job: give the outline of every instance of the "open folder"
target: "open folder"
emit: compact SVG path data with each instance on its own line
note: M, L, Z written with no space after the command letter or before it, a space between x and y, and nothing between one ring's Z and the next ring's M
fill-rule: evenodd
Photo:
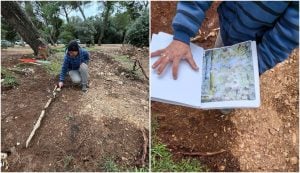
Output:
M190 47L195 61L200 70L198 71L193 70L185 60L180 61L178 72L178 77L175 81L172 76L172 66L170 62L162 74L158 75L155 69L150 68L150 92L151 100L172 104L190 107L206 109L239 108L254 108L260 106L260 97L259 78L256 45L256 41L248 41L230 46L205 50L197 45L190 43ZM153 35L150 45L150 51L153 52L160 49L166 48L173 40L173 36L166 33L161 32ZM154 57L150 59L150 65L152 66L159 57Z

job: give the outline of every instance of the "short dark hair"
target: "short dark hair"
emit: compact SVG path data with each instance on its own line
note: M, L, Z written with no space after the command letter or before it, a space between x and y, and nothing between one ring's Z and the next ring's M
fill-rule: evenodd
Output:
M79 46L76 40L73 40L69 42L67 49L69 51L79 51Z

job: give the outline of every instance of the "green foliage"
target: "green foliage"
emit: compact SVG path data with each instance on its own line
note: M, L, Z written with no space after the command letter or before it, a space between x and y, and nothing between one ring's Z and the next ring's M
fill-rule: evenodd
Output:
M143 12L142 16L139 17L129 28L126 34L125 42L133 45L138 47L147 46L149 45L149 13L147 10Z
M50 75L54 76L54 77L60 74L63 61L63 54L65 53L60 53L53 56L58 58L55 58L49 61L51 62L50 64L46 64L45 67L47 71Z
M74 157L72 156L65 156L64 160L63 158L64 168L65 170L69 168L71 163L74 159Z
M90 19L87 19L86 21L79 23L76 25L75 26L75 33L78 37L77 38L83 43L90 43L92 41L93 37L96 32L95 28L93 27L93 23L91 22L94 22Z
M1 40L5 39L6 40L13 42L17 40L18 38L17 32L16 32L14 28L9 25L4 19L4 18L1 17Z
M71 23L67 24L65 24L61 27L60 31L61 29L60 36L59 34L58 39L62 41L63 44L68 44L70 41L75 39L76 38L75 31L75 24Z
M167 150L166 145L157 142L152 145L151 154L152 167L152 171L159 172L200 172L204 171L198 160L194 159L184 159L179 162L175 162L172 160L172 156L170 152Z
M16 77L7 69L2 67L1 70L1 79L5 79L4 80L2 83L1 81L1 85L5 87L10 87L17 86L18 84Z
M115 161L111 158L106 158L108 159L105 159L104 163L100 165L101 169L101 170L105 170L105 172L119 172L120 170L119 166L117 165Z

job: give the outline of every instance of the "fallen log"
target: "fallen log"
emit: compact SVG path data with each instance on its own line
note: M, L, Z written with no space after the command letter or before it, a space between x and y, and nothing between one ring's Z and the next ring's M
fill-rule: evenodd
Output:
M36 131L40 126L42 120L45 114L45 110L42 110L41 114L40 115L38 120L34 126L34 127L28 138L26 142L26 149L28 147L30 142L34 135Z
M28 148L30 142L35 134L36 130L40 127L42 119L44 118L46 110L54 99L56 98L57 85L56 85L52 93L53 94L53 98L50 98L47 102L42 111L35 125L34 126L34 127L26 141L26 148Z

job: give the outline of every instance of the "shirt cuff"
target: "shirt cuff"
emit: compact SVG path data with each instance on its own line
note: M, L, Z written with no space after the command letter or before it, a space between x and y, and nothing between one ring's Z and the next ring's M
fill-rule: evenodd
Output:
M189 45L190 43L190 38L188 34L184 32L180 31L174 31L174 35L173 39L176 40L183 42Z

